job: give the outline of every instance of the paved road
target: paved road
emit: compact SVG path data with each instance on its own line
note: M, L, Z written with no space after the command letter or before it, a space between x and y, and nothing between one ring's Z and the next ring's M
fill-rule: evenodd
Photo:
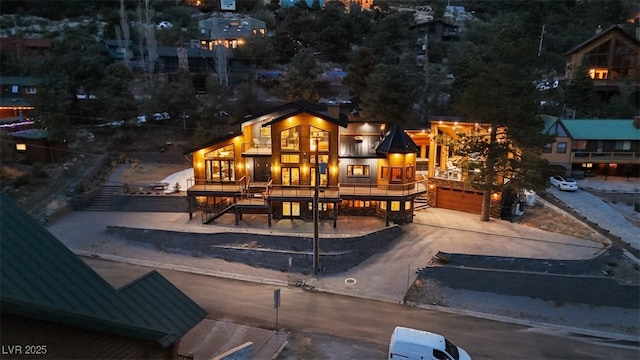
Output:
M471 353L475 359L634 359L640 356L637 342L603 340L593 337L576 336L561 329L540 328L462 315L415 308L402 305L334 294L310 292L295 288L281 288L281 306L279 310L279 327L296 332L303 331L366 342L373 345L375 354L388 346L389 337L395 326L400 325L417 328L426 328L441 333ZM210 318L272 329L275 325L275 311L273 307L273 291L280 286L252 284L244 282L160 269L161 273L209 312ZM149 269L143 267L91 259L84 260L114 285L120 285Z

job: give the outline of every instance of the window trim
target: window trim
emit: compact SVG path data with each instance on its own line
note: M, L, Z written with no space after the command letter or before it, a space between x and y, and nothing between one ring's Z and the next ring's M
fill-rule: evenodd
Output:
M558 142L556 147L556 151L557 153L561 153L563 154L567 152L567 142ZM562 144L562 148L561 150L561 146Z
M350 164L352 165L347 165L347 177L353 177L366 178L370 177L370 165L360 164ZM357 168L362 168L362 175L354 175L354 169L356 169Z

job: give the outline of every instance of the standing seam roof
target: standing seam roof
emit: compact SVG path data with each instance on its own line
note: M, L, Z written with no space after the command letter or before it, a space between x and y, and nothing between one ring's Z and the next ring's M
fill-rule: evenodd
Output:
M172 344L206 316L205 311L158 273L153 272L137 280L136 284L117 291L70 250L5 194L0 194L0 298L3 312L84 328L155 341L166 347Z

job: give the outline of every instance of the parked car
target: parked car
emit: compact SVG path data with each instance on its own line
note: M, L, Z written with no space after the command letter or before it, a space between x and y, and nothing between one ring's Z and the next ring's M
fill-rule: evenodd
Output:
M170 120L170 116L168 112L164 112L160 113L155 113L154 112L153 117L155 121Z
M578 185L575 179L569 177L565 177L558 175L550 177L550 181L551 185L563 191L575 191L578 189Z
M463 349L457 346L441 335L421 330L398 326L395 329L390 340L388 360L403 359L446 360L471 360L470 355Z
M146 115L140 115L136 117L137 125L137 126L141 126L142 124L147 122L147 118Z

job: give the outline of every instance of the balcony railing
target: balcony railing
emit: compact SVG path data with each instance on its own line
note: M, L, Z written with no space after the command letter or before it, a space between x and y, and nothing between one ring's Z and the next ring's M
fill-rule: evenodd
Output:
M435 171L435 178L450 180L457 181L462 181L462 170L460 169L442 169L436 168Z
M594 152L576 151L572 151L571 155L572 159L572 162L577 163L587 162L600 163L620 162L623 163L635 163L640 162L640 153L628 152Z
M340 183L338 186L320 187L319 198L338 198L343 195L358 196L378 196L401 197L407 196L423 192L426 192L426 180L422 180L404 184L390 184L386 185L370 184ZM228 182L211 182L204 179L197 179L191 178L187 180L188 191L193 192L235 192L241 195L245 189L244 181ZM316 187L307 185L297 186L272 185L267 187L267 196L271 197L312 198Z
M272 151L272 145L270 139L256 139L251 143L242 143L241 148L243 154L247 155L270 155Z
M192 178L187 179L187 190L190 191L215 192L242 192L245 187L245 182L243 177L241 180L233 181L215 181L204 179L197 179L192 177Z

